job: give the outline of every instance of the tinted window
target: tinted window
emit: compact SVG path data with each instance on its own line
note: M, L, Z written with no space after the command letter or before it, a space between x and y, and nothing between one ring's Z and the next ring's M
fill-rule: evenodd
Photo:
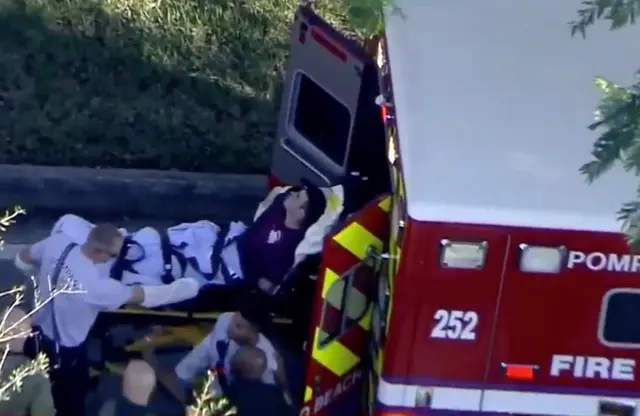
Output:
M298 72L297 77L298 93L292 120L293 126L298 133L320 150L335 163L340 166L344 166L351 123L351 116L347 107L338 101L323 88L306 75Z
M603 323L602 334L603 340L608 343L640 344L640 326L638 323L638 317L640 317L640 292L615 292L609 296L605 309L605 318Z
M349 272L342 276L333 283L325 295L325 299L320 327L321 331L319 339L319 346L323 347L332 340L338 338L361 320L367 312L376 289L376 280L372 268L362 262Z

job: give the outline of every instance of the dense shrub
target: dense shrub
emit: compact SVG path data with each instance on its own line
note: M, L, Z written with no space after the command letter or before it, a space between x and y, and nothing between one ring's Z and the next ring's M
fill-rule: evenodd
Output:
M288 29L299 0L0 0L0 163L34 163L38 164L249 172L264 171L269 161L271 143L274 138L282 74L288 49ZM318 2L318 11L340 26L345 25L340 2Z

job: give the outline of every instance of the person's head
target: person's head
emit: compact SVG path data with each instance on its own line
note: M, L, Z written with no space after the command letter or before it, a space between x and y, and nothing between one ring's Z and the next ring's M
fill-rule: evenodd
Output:
M96 224L90 232L86 242L83 246L85 254L95 263L104 263L117 257L121 250L124 240L123 236L116 226L106 223Z
M156 385L156 374L152 367L146 362L142 360L131 360L124 371L122 379L122 392L123 396L133 403L143 407L148 404Z
M260 381L237 378L231 382L228 391L228 398L237 410L237 414L244 416L297 416L298 413L285 399L283 390L277 385L266 384Z
M288 219L301 228L307 228L317 221L325 210L326 206L326 199L323 193L320 189L305 180L302 187L295 187L290 189L284 199L283 204Z
M267 368L267 358L265 352L254 346L245 345L240 347L231 359L230 366L234 376L249 380L260 380Z
M24 310L19 307L10 307L3 310L2 315L2 319L5 321L3 330L7 331L6 336L10 350L16 352L22 352L27 338L31 335L31 321Z
M241 345L256 344L259 333L256 327L239 312L233 314L228 330L228 338L234 341Z

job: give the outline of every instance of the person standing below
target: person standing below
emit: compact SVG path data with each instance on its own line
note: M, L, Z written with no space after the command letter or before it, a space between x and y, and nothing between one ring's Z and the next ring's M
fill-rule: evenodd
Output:
M86 339L100 311L117 309L125 305L137 305L152 307L178 302L194 295L198 288L198 283L191 279L180 279L169 285L153 286L127 286L115 280L101 276L97 266L117 256L122 247L123 237L118 228L110 224L98 224L91 231L86 242L78 246L62 233L57 233L19 252L14 265L27 274L35 273L41 307L34 315L34 329L39 335L40 347L49 359L50 375L53 396L57 413L62 416L81 416L85 414L85 399L89 382L89 368L86 350Z
M175 371L183 386L190 386L196 377L221 363L230 382L232 381L231 360L241 346L253 346L263 351L266 358L266 364L260 378L264 383L286 385L284 367L280 356L269 339L259 332L259 328L240 312L230 312L221 314L210 334L199 344L190 351L176 366ZM220 357L219 351L221 343L225 344L226 357Z
M125 369L122 378L122 389L121 394L116 398L105 403L99 412L99 416L149 416L149 408L148 408L151 398L156 386L156 375L153 369L147 362L140 360L131 360Z
M248 320L239 312L229 312L221 314L211 332L180 361L172 372L168 372L162 369L151 349L144 352L142 357L152 365L158 376L158 380L182 403L186 403L191 395L192 386L198 377L205 375L207 370L222 370L227 383L232 383L240 368L232 362L234 356L243 363L241 372L259 374L257 378L260 382L272 385L280 385L286 392L286 380L284 370L284 363L268 338L261 334L257 326ZM212 387L214 396L222 393L222 387L216 382ZM261 359L255 359L255 350L262 351ZM241 348L245 346L254 347L249 349ZM224 350L223 356L219 353ZM237 355L240 350L241 354Z
M6 393L10 396L6 400L0 401L0 415L23 416L55 416L55 411L50 382L46 375L37 369L32 367L24 377L20 377L20 386L11 385ZM22 353L26 339L31 331L31 324L29 319L21 308L15 307L5 310L3 314L4 322L5 338L9 339L8 343L9 351L0 370L0 377L3 386L10 385L13 372L26 369L30 364L30 359ZM1 345L3 354L7 345Z

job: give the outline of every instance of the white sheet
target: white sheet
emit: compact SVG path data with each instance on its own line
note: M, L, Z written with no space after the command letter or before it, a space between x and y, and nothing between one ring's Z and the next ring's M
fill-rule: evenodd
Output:
M208 278L211 272L210 256L213 247L221 228L210 221L203 221L192 223L183 223L166 230L172 246L184 248L180 250L185 257L191 259L195 267L187 266L184 276L180 275L181 269L178 260L174 257L172 263L174 277L190 277L196 279L201 285L210 284L224 285L225 281L220 273L213 279ZM148 226L138 231L130 233L121 228L122 234L131 238L137 245L131 245L126 258L133 262L133 267L138 273L124 272L122 281L126 284L133 284L156 285L162 284L162 276L164 272L160 233L155 229ZM65 233L76 243L81 244L85 242L94 224L78 216L72 214L68 214L61 217L53 226L52 233ZM234 243L223 251L222 256L229 269L238 279L242 279L242 273L238 253ZM248 228L241 222L232 222L226 239L234 238L242 234ZM99 266L104 277L109 277L114 260Z

